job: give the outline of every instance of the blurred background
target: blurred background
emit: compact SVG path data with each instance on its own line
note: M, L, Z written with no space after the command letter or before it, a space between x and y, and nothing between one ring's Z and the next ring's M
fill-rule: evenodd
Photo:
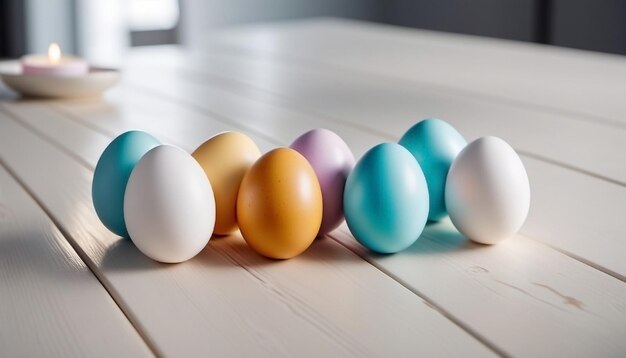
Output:
M177 44L193 47L208 33L243 24L326 16L350 18L403 26L531 42L619 54L626 54L626 0L314 0L77 0L0 0L0 58L18 57L26 53L43 53L51 41L60 43L65 52L78 54L101 65L114 65L119 62L126 50L134 46Z

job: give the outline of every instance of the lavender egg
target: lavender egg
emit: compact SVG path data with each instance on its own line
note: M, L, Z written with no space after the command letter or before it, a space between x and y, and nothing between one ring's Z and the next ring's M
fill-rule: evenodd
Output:
M340 225L344 218L343 207L343 193L346 180L355 164L355 158L347 144L335 133L326 129L315 129L301 135L289 146L305 157L316 173L322 191L323 207L323 214L322 221L318 236L325 235Z

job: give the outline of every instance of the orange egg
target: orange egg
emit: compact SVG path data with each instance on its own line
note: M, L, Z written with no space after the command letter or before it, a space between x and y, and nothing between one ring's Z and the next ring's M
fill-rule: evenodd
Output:
M214 191L216 207L216 219L214 233L220 235L228 235L237 229L236 208L237 196L243 176L249 168L261 155L259 148L248 136L237 132L223 132L209 139L195 150L192 155L199 163L208 177Z
M320 227L322 218L322 196L320 186L314 170L305 158L294 150L287 148L279 148L266 153L251 167L244 177L240 188L237 203L237 214L240 230L247 243L260 254L274 259L286 259L296 256L306 250L314 240Z

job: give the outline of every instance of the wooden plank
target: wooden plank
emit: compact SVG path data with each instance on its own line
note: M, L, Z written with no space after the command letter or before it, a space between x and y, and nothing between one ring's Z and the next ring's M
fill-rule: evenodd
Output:
M625 332L624 284L579 262L564 259L562 255L520 235L499 245L487 247L467 242L447 220L440 224L429 226L419 240L406 251L392 256L374 256L356 243L345 227L334 232L332 236L384 271L435 302L472 329L485 334L513 356L589 356L595 354L618 357L623 355L626 348L622 338ZM579 290L583 286L595 288Z
M385 126L385 134L399 136L418 119L433 116L447 120L468 137L474 138L488 134L500 136L510 142L518 151L609 180L626 185L626 167L619 164L626 160L626 144L623 139L625 132L621 129L588 121L572 120L571 116L530 108L523 108L499 102L479 100L465 95L432 89L406 82L358 75L333 68L313 66L260 56L234 56L213 51L208 55L191 57L173 47L157 51L137 52L135 58L141 70L162 73L165 64L170 76L217 87L277 106L287 106L309 114L344 122L363 129L380 133L381 124ZM157 64L145 60L153 55L163 59ZM358 99L349 93L358 87Z
M458 91L462 94L499 100L524 107L535 106L548 110L586 119L625 124L626 102L621 98L626 89L626 60L620 56L518 42L442 33L345 20L324 19L301 22L262 25L226 32L220 37L207 38L207 45L236 46L254 51L250 57L270 57L276 54L308 59L314 62L333 64L346 70L363 72Z
M6 357L69 357L152 356L150 349L103 287L48 217L0 164L0 323L0 355Z
M114 236L99 223L90 201L91 167L84 165L96 159L89 157L79 162L68 155L69 147L78 156L93 155L69 139L75 136L101 141L101 135L66 118L62 123L56 111L49 111L46 120L57 123L61 137L39 137L14 115L22 108L41 105L35 101L0 106L5 111L0 126L0 149L6 162L49 209L89 260L93 270L101 272L110 291L114 291L116 301L135 318L143 333L162 355L221 356L262 355L301 356L335 355L356 356L409 355L419 350L427 354L480 356L493 354L489 349L402 286L333 240L320 240L300 259L278 262L262 258L250 250L239 235L212 241L197 257L185 263L174 265L159 264L145 257L127 241ZM27 126L41 124L41 120L32 119Z
M390 256L375 256L360 247L346 231L345 226L331 235L415 292L426 297L465 327L488 340L506 354L521 355L547 355L559 353L584 356L598 349L609 355L618 353L625 348L620 338L626 327L625 313L622 302L626 287L623 283L546 246L520 236L502 245L487 247L467 242L446 223L441 226L429 227L424 236L406 252ZM123 108L123 120L134 118L150 118L149 125L161 114L165 118L176 118L177 126L194 128L195 133L212 133L216 125L221 126L212 115L189 109L181 104L142 94L129 95L130 89L118 88L107 97L114 105ZM62 109L89 126L97 126L104 130L120 130L121 115L97 116L99 104L62 105ZM274 121L282 120L282 125L267 126L267 132L277 136L275 142L284 144L290 141L292 127L300 128L301 122L291 115L285 118L276 112L262 114ZM267 124L259 117L241 117L231 129L252 130L253 136ZM222 97L214 97L215 93L200 93L213 111L222 109L215 103L226 103ZM351 145L359 140L361 134L356 130L347 139ZM186 89L177 85L176 90L183 96L198 90ZM180 133L176 143L183 144L190 138ZM61 118L56 118L59 126L65 121ZM283 133L269 128L284 128ZM133 121L128 127L134 127L139 124ZM242 100L238 105L243 106L248 102Z
M149 75L152 71L139 69L137 65L137 69L126 77L132 83L164 98L210 113L217 113L234 123L240 117L240 127L270 136L280 137L286 143L310 128L322 125L336 131L346 140L357 156L378 142L386 140L395 141L415 120L410 115L410 97L405 96L407 105L399 109L383 100L403 96L402 91L390 86L381 85L386 91L376 91L379 96L373 95L358 82L352 85L338 80L327 85L317 80L318 90L304 93L293 101L284 97L285 106L271 101L272 95L249 87L233 90L224 90L223 86L207 81L180 80L173 71L161 68L158 77ZM585 174L564 167L547 165L535 155L521 153L532 184L532 201L531 212L522 232L597 267L614 276L626 281L626 263L619 254L626 250L626 241L621 239L626 233L626 225L620 217L620 208L626 197L622 184L598 179L589 180ZM482 118L497 118L488 123L472 120L480 117L472 115L474 107L466 108L465 116L451 116L451 122L461 129L469 140L488 134L501 134L492 132L493 128L515 129L504 139L519 138L532 138L533 131L524 128L523 120L496 125L498 116L493 117L487 114ZM604 131L591 141L580 154L591 162L601 162L595 158L602 157L615 168L623 168L618 157L626 154L626 145L614 131ZM574 143L579 137L593 132L594 125L584 129L552 122L552 136L569 143L570 149L578 150ZM587 193L603 192L607 195L584 195L589 201L584 205L579 204L577 192ZM319 112L333 110L333 117L313 113L308 109L314 106ZM338 87L342 96L325 96L334 89ZM601 153L603 146L608 141L613 147ZM544 146L550 148L548 136L536 135L546 139ZM598 224L609 229L598 232ZM439 100L441 110L446 111L443 101ZM294 95L299 94L295 88L289 87ZM304 110L299 109L300 103L304 103ZM377 120L384 116L390 120ZM364 124L371 129L367 133ZM599 221L590 221L591 216ZM618 154L609 156L610 151ZM576 132L568 134L571 128ZM562 235L564 229L569 235ZM601 138L606 134L609 139Z

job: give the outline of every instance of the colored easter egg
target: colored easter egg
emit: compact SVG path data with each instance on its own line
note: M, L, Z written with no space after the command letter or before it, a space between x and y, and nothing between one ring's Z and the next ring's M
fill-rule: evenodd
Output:
M439 119L426 119L419 122L409 129L400 139L399 144L408 149L417 160L425 176L429 192L429 212L428 219L432 221L438 221L447 215L444 196L445 192L445 184L449 169L459 152L467 145L466 141L456 129L446 122Z
M215 203L211 185L200 165L188 153L177 147L166 145L162 145L152 149L142 157L132 172L128 182L124 203L125 220L131 240L142 253L156 261L171 263L186 261L201 251L209 241L215 224Z
M347 144L335 133L326 129L314 129L300 136L289 146L304 156L311 165L316 174L321 187L323 202L323 215L318 237L328 233L340 225L344 218L343 211L343 192L346 180L355 163L355 158Z
M126 237L128 234L124 218L123 204L124 200L124 195L129 177L134 167L146 152L160 144L158 140L146 132L140 131L128 131L115 138L106 148L97 162L92 183L92 198L95 210L99 218L106 227L115 234Z
M467 145L460 153L452 165L448 174L445 195L447 209L451 220L455 227L466 237L474 241L485 244L495 244L517 233L526 219L530 205L530 188L528 176L521 160L513 148L500 138L494 137L484 137L476 140Z
M220 235L227 235L237 229L236 208L237 195L244 175L253 163L260 157L261 153L256 144L246 135L236 132L223 132L209 139L196 149L192 154L202 167L211 183L215 197L216 207L216 219L214 233Z
M424 175L417 161L407 149L395 143L383 143L372 148L359 160L347 179L344 194L344 209L346 221L351 232L358 242L373 251L380 253L394 253L407 248L419 238L426 224L429 207L428 189Z
M245 174L240 187L237 204L237 216L242 236L252 249L264 256L277 259L287 259L298 255L307 249L314 240L320 228L322 217L322 193L314 170L305 158L295 150L288 148L278 148L267 153L259 158Z

